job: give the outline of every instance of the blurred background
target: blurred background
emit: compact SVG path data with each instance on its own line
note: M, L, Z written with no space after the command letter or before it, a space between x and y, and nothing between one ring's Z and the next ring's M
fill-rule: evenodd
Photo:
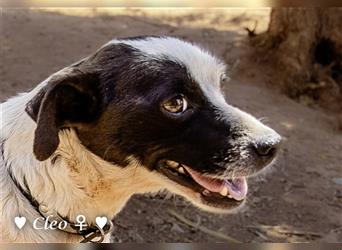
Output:
M92 244L24 244L13 244L9 245L1 244L3 250L48 250L116 250L144 250L148 247L149 250L205 250L209 249L216 250L224 250L230 247L237 250L328 250L339 250L342 244L282 244L276 243L252 244L248 244L243 245L239 244L185 244L179 243L177 244L104 244L100 245Z
M342 241L342 121L341 108L342 56L342 9L317 9L225 8L27 8L23 9L1 9L0 29L0 102L13 95L29 90L54 72L88 55L112 38L145 35L166 35L178 37L197 44L208 49L227 63L231 80L224 88L228 102L249 112L276 130L286 139L277 162L264 173L250 179L250 191L246 205L239 213L224 215L211 214L198 210L180 197L164 193L134 197L114 220L115 228L112 238L114 242L335 242Z

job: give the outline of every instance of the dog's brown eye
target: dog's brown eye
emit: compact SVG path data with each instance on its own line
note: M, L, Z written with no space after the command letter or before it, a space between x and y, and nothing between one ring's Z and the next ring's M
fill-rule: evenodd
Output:
M188 104L186 100L182 95L178 95L178 96L172 98L163 103L162 105L165 110L171 113L178 114L183 112L187 110L188 106Z

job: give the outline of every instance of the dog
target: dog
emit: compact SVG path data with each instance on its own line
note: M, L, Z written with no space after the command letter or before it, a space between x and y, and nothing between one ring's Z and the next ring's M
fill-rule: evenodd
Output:
M111 40L91 55L53 74L31 91L12 98L1 104L2 115L0 145L0 186L1 226L0 233L2 242L109 242L112 225L109 221L121 210L132 195L166 190L184 197L196 206L212 212L227 212L235 210L243 204L248 190L247 177L256 173L270 164L276 156L281 140L281 136L252 116L227 103L220 88L227 80L225 63L197 45L172 37L145 36ZM20 230L15 223L15 217L27 219L25 224ZM109 219L103 229L97 226L97 217ZM76 228L80 218L85 219L87 227L82 230Z

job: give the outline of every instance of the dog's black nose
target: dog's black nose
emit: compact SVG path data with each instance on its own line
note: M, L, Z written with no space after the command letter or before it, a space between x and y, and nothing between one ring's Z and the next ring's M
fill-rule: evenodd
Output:
M269 142L257 142L253 147L256 154L260 157L266 160L271 160L275 157L280 145L281 141L280 139Z

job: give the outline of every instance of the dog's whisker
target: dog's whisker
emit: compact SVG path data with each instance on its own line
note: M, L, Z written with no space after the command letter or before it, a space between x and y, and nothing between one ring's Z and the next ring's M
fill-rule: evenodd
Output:
M269 118L267 117L262 117L258 119L259 121L265 124L268 124L269 122Z
M106 146L108 147L106 148L102 158L105 159L108 159L106 158L107 156L107 155L109 152L113 147L113 145L108 145L110 146Z

